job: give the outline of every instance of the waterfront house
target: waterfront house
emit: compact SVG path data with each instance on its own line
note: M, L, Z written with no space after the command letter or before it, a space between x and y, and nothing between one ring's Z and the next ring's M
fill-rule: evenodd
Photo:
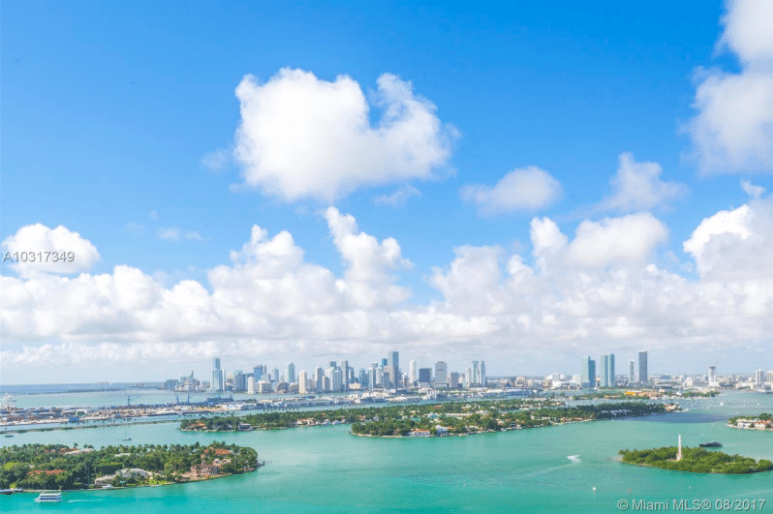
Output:
M104 485L112 483L117 478L120 480L125 480L129 479L136 480L147 480L153 478L153 473L152 473L140 468L125 468L112 475L106 475L95 479L95 485Z
M430 437L431 433L429 430L421 430L418 429L410 431L409 434L410 437Z
M208 478L215 475L219 474L220 470L220 462L210 464L202 462L202 463L192 465L189 475L191 479L195 479Z
M32 470L27 473L27 477L36 477L42 475L48 476L53 475L58 475L66 472L60 469L54 469L52 470Z

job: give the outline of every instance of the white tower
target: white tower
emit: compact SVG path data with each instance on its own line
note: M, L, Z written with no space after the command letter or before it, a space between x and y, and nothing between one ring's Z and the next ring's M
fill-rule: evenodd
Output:
M679 434L678 439L678 449L676 458L676 462L682 460L682 447L681 434Z

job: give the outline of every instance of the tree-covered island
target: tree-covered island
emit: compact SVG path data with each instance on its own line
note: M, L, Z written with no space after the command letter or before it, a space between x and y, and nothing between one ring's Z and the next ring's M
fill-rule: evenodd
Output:
M670 470L700 473L746 474L773 470L773 462L763 459L759 461L737 455L732 456L721 452L707 450L703 448L682 448L682 458L679 462L676 459L678 448L673 446L647 450L621 450L622 461L626 463L644 466L650 466Z
M0 448L0 489L49 490L73 490L139 486L162 485L208 479L254 471L258 466L258 453L251 448L214 442L206 447L197 443L190 445L165 445L109 446L99 449L87 445L81 448L62 445L27 444L22 446L11 446Z
M638 401L567 407L562 399L508 399L474 402L449 402L437 404L409 405L316 411L269 413L181 421L180 429L188 431L232 431L340 424L351 424L353 435L410 437L417 436L458 435L553 425L569 422L636 416L667 412L678 409L676 405L652 404Z
M679 408L674 405L652 404L641 402L626 402L566 407L544 406L532 409L516 408L507 409L495 406L483 406L479 404L463 404L453 412L429 412L419 413L409 407L395 416L380 416L352 424L352 434L359 435L390 437L424 437L454 435L464 435L548 426L574 422L610 419L670 412Z

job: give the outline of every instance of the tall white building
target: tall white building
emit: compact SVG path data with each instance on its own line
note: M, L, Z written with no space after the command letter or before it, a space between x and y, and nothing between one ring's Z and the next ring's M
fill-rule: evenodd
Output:
M486 371L485 362L484 361L480 361L480 385L485 387L487 384Z
M418 381L417 364L415 360L411 360L409 364L409 386L412 386Z
M368 374L368 390L373 391L377 385L377 375L378 363L373 362L367 372Z
M435 368L435 388L448 388L449 380L448 382L447 365L445 362L441 361L436 363Z
M255 394L255 381L254 376L248 374L247 379L247 393L250 394Z
M464 380L463 387L466 388L470 388L472 384L472 370L471 368L467 368L467 369L464 376Z
M757 386L761 386L764 384L765 380L765 374L764 370L760 369L757 369L755 373L755 385Z
M475 386L479 384L480 382L480 373L479 362L477 361L473 361L472 372L472 378L471 385Z
M349 380L349 371L350 369L348 364L348 360L343 360L340 362L341 372L341 387L343 391L348 391L349 387L348 388Z
M298 375L298 388L299 394L308 394L308 379L306 371L300 371Z
M221 369L220 364L220 359L216 357L213 360L213 365L212 380L210 388L213 391L224 391L225 379L224 370Z
M709 366L708 371L708 383L709 387L715 387L718 385L716 371L716 366Z
M324 369L318 366L315 370L314 380L315 388L315 392L325 392L324 385Z

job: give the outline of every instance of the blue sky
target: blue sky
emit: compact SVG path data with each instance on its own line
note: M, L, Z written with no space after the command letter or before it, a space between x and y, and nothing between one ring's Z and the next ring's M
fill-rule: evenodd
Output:
M239 368L241 360L281 364L295 354L302 368L327 355L360 355L363 366L393 347L428 364L441 359L462 370L475 355L490 361L490 373L578 373L578 355L619 351L623 362L638 348L649 348L666 373L681 371L680 358L709 344L713 360L730 359L733 372L770 367L768 329L773 300L763 294L772 277L764 269L773 244L766 218L770 212L772 43L759 24L771 2L596 3L592 10L571 2L517 4L300 2L250 4L231 2L101 4L96 2L5 2L2 6L2 252L27 246L91 245L98 255L69 270L4 264L3 342L5 382L27 382L67 354L77 354L59 381L68 381L108 353L132 364L123 369L89 373L90 378L153 379L161 370L201 367L215 354ZM370 296L278 315L245 299L250 284L249 261L270 284L291 277L309 289L295 261L275 277L247 257L239 268L228 255L248 243L253 224L266 230L266 241L286 230L308 263L349 284L345 297L360 284ZM535 220L550 219L571 244L579 227L620 227L603 232L590 248L579 243L545 268L535 247ZM729 311L713 299L707 304L729 315L719 326L685 313L684 332L668 338L650 328L679 322L664 314L691 298L708 298L716 288L739 295ZM173 312L196 312L164 296L189 279L206 290L205 310L222 321L188 330L158 324ZM78 282L104 277L117 291L116 265L139 270L154 298L127 304ZM650 306L608 300L567 313L568 298L589 295L616 280L622 270L635 277L615 285L651 299L650 286L665 295ZM348 334L279 329L311 314L326 317L333 327L355 316L364 325ZM73 304L100 309L87 323L36 296L43 289L54 295L85 295ZM649 196L635 185L623 192L612 185L624 153L630 153L631 176L653 188ZM606 261L586 256L620 246L609 239L634 230L650 236L631 242L624 256ZM220 265L244 272L245 291L213 285L209 275ZM508 283L508 262L518 255L539 284ZM503 204L492 204L492 187L514 170L528 170L514 175ZM477 248L500 264L497 276L482 256L460 260L459 247ZM683 247L705 219L706 235L687 254ZM359 101L368 108L363 121L346 122ZM643 277L649 264L663 273L654 287ZM324 120L297 107L323 105ZM384 197L409 191L403 202L385 205ZM383 119L390 104L399 111L392 127ZM78 237L58 239L50 231L61 226ZM357 229L339 227L347 214L356 219ZM684 371L702 371L708 363L700 360ZM244 124L248 138L240 143L235 131ZM388 237L399 245L399 257L389 251ZM469 272L455 278L453 261ZM384 73L395 81L379 90ZM631 330L615 336L615 322ZM377 247L361 248L368 234ZM570 293L560 285L579 280ZM339 96L319 96L339 86ZM753 245L745 250L728 237Z

